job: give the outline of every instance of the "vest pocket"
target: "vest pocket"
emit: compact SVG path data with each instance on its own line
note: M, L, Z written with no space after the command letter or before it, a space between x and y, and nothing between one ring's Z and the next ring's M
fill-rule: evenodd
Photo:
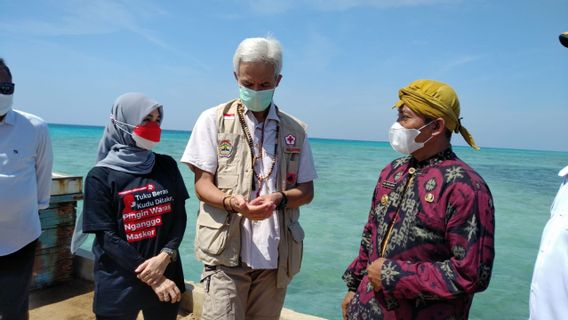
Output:
M229 230L229 224L230 216L224 209L220 209L207 204L202 203L200 212L197 219L196 241L196 245L198 249L208 254L217 255L221 253L226 247Z
M236 174L230 174L223 172L219 172L217 175L217 187L221 190L233 189L233 188L237 186L238 179L238 175Z
M293 221L288 227L288 236L291 238L288 242L289 249L288 256L288 274L290 278L300 271L303 254L303 242L305 235L304 231L299 222L300 221Z

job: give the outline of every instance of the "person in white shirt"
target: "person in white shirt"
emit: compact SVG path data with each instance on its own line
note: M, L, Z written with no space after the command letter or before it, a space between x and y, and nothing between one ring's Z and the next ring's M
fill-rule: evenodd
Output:
M287 285L300 268L304 233L299 223L299 207L310 202L314 195L313 180L317 177L304 123L281 111L272 100L274 92L281 80L282 50L279 42L273 38L248 38L240 43L233 58L234 74L240 93L238 98L204 111L197 120L181 160L194 172L196 193L201 202L195 242L196 257L206 264L201 279L206 291L202 319L278 319L284 302Z
M35 247L41 232L41 227L38 210L47 208L49 204L53 157L47 124L37 116L12 109L14 86L11 73L4 60L0 58L0 222L0 319L26 319L28 315L28 294L35 254Z
M568 312L568 195L568 166L559 171L559 176L562 177L563 181L551 207L551 216L543 231L539 250L534 268L530 291L530 300L529 304L531 320L545 320L566 319Z
M551 206L551 216L544 229L542 234L539 251L535 262L530 290L529 303L530 320L547 320L566 319L568 312L568 193L568 165L557 174L564 179ZM563 46L568 47L568 31L559 35L559 40Z

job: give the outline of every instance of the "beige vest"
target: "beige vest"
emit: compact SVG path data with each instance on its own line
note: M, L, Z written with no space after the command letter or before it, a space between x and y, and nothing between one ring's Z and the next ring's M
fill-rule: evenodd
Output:
M253 177L251 152L239 121L237 110L240 100L232 100L217 107L216 119L218 124L217 149L218 166L215 177L216 186L227 194L239 194L248 199L252 189L252 181ZM241 214L230 214L223 210L201 202L196 227L195 250L197 258L207 265L214 265L237 266L240 262L241 236ZM285 190L296 187L297 176L301 150L305 139L305 130L302 122L278 110L280 128L277 155L277 190ZM281 233L278 251L279 257L278 266L277 287L282 288L286 287L294 275L300 270L303 251L304 232L299 223L299 208L278 210L278 217ZM287 144L285 138L295 138L294 144Z

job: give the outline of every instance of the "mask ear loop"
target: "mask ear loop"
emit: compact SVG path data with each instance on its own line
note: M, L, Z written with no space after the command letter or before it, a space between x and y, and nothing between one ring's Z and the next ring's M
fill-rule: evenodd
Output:
M437 121L437 119L434 119L432 120L428 123L424 125L418 129L417 130L421 133L422 131L421 130L433 123ZM425 144L433 138L433 135L431 135L428 139L423 142L420 143Z
M431 124L437 121L437 119L434 119L432 120L428 123L417 129L418 130L420 131Z
M122 122L118 120L111 114L110 117L111 121L115 127L124 132L132 136L132 133L122 127L122 125L123 125L134 128L137 127L124 122Z

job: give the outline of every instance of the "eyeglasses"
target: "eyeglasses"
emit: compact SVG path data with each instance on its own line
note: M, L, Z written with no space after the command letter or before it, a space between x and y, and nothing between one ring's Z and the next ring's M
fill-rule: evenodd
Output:
M14 92L14 90L15 84L10 82L0 82L0 94L9 95L13 94Z

